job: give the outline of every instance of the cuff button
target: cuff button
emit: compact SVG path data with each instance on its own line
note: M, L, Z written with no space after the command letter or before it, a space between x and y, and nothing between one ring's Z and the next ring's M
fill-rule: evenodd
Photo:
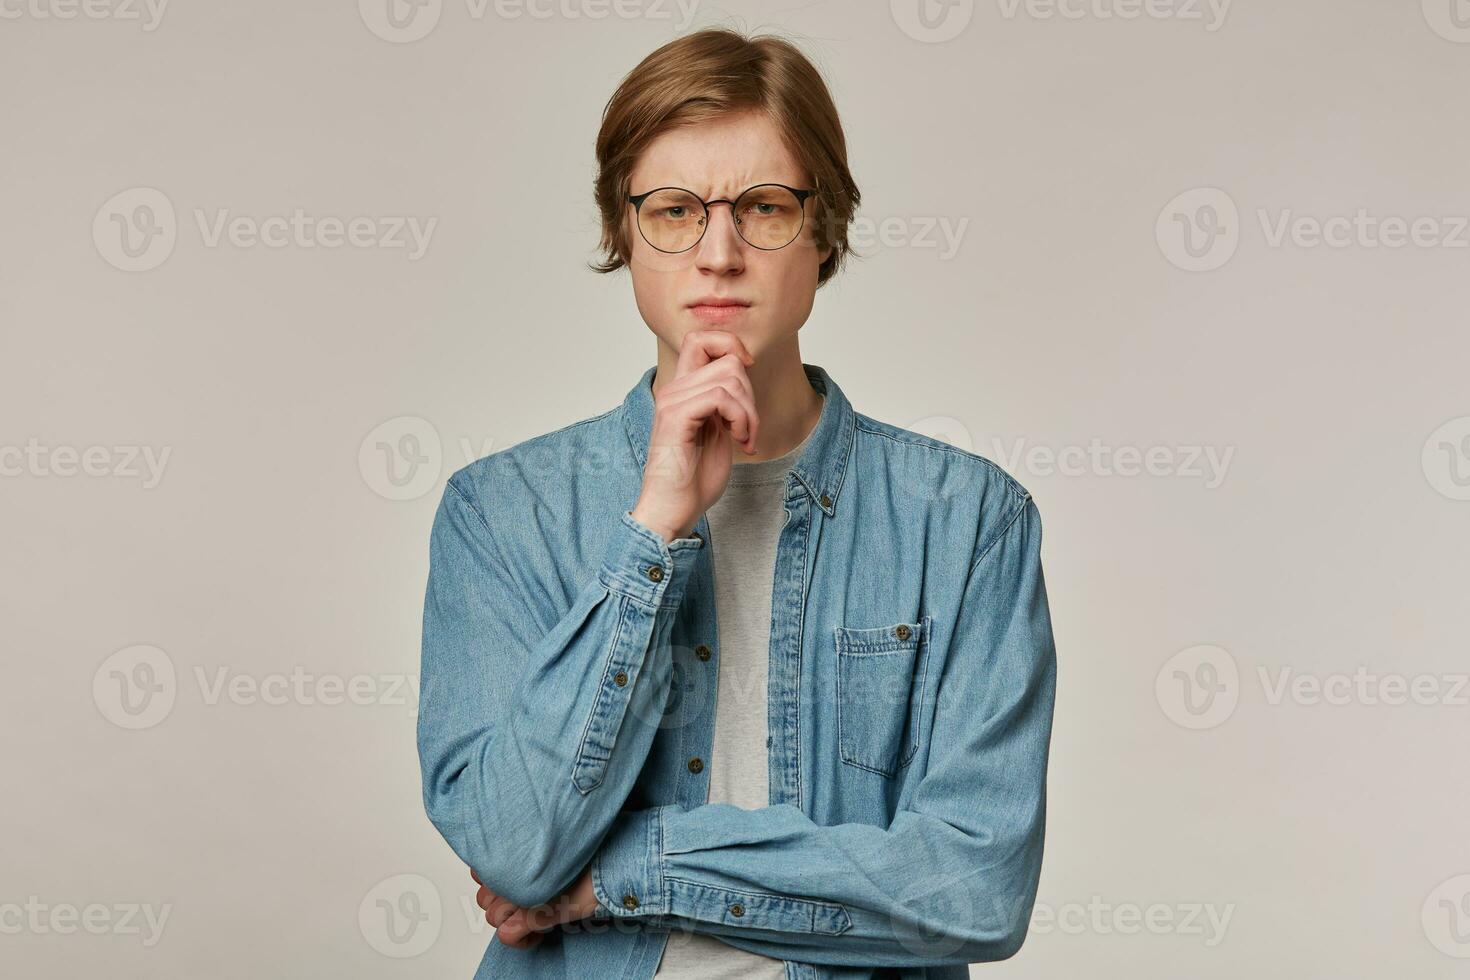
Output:
M740 917L744 915L745 910L743 905L737 903L731 906L730 909L731 914L736 917Z

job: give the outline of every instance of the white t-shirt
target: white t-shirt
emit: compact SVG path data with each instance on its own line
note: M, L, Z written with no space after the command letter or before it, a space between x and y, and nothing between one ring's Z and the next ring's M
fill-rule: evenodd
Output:
M788 473L811 437L811 433L797 446L779 458L734 464L725 493L706 513L712 550L718 639L718 682L713 747L704 771L709 775L709 803L730 803L748 810L769 806L767 693L772 594L778 538L786 520L784 497ZM738 949L715 937L677 927L672 930L654 980L785 980L783 961Z

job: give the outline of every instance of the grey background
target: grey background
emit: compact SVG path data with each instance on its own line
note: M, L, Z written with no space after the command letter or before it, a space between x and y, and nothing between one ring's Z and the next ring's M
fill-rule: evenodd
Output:
M148 8L32 0L0 10L0 214L0 525L5 677L0 702L7 791L0 822L0 957L7 975L33 977L469 977L489 936L466 873L423 816L412 733L428 525L445 476L471 458L613 407L655 356L625 275L593 275L592 141L606 96L641 56L679 33L714 24L779 31L800 43L830 78L863 197L857 261L819 295L801 350L832 373L861 412L951 440L1005 464L1038 499L1060 663L1046 860L1032 933L1017 958L971 971L996 977L1459 977L1470 971L1470 856L1465 775L1470 428L1466 179L1470 28L1457 28L1449 0L1237 3L1218 15L1184 0L1113 18L1128 0L1056 8L1000 2L932 6L947 41L915 27L914 3L700 3L687 24L674 4L537 6L444 4L419 40L385 28L380 3L170 3L150 26ZM249 227L297 209L316 220L368 218L374 245L212 243L204 232L223 210ZM1352 216L1434 222L1401 248L1355 231L1343 247L1271 237L1278 221ZM1128 475L1095 460L1058 472L1044 454L1089 448L1156 450L1154 471ZM116 228L164 197L173 228L129 260ZM375 243L400 215L435 224L422 255ZM1214 215L1221 233L1198 262L1172 232ZM143 663L158 690L142 715L127 714L121 692ZM128 906L169 914L152 943L141 915ZM1382 703L1418 680L1422 703ZM313 679L301 692L276 686L296 669ZM1214 476L1189 454L1229 459ZM329 703L334 683L366 703Z

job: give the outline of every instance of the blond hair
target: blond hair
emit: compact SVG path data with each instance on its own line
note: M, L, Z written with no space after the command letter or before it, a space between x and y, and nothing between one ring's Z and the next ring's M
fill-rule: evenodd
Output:
M711 28L687 35L657 48L628 73L606 104L596 142L597 172L593 188L602 223L600 246L605 260L590 266L599 273L612 272L630 263L631 247L625 221L630 176L641 153L655 138L674 128L711 119L726 113L753 109L765 112L782 134L791 155L812 175L816 198L814 237L819 251L829 246L834 250L819 268L818 287L833 277L849 251L848 228L861 197L848 167L845 138L834 102L818 70L792 43L774 36L748 37L728 28Z

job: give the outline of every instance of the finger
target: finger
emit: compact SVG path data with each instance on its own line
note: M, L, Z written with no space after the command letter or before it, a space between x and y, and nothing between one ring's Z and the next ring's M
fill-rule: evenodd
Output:
M520 908L520 917L524 921L529 932L540 932L545 929L549 929L562 921L563 915L557 905L566 906L566 899L560 898L556 902L552 902L532 908Z
M660 405L671 405L676 404L699 392L719 385L740 398L754 414L755 406L753 386L736 354L724 356L692 374L671 383L661 392L657 400Z
M742 445L750 452L755 452L755 441L758 435L760 421L756 406L753 386L746 369L747 364L733 351L711 363L717 373L715 377L724 377L729 383L724 386L744 405L749 417L749 435Z
M477 893L476 898L477 904L484 910L487 923L497 928L518 910L518 906L506 899L482 887Z
M707 329L696 329L685 334L681 344L675 371L676 378L705 365L715 358L734 352L747 366L754 365L754 359L743 341L735 334L725 330Z
M512 941L508 941L502 938L501 942L505 945L524 950L534 948L544 940L547 933L543 932L533 932L522 938Z
M735 441L748 445L753 445L755 426L753 401L744 393L727 389L722 382L693 392L680 400L672 402L668 408L680 422L681 428L691 438L712 416L725 420Z
M753 395L753 390L746 364L738 352L732 351L716 358L704 365L677 379L678 385L672 383L667 390L676 392L686 388L692 388L712 382L724 381L738 386Z
M656 408L665 411L686 401L693 395L718 387L723 388L736 398L744 408L749 418L750 431L748 439L738 440L746 443L752 450L759 428L759 420L752 383L743 363L737 354L731 353L723 356L707 365L671 383L660 391ZM686 428L694 423L695 419L685 419Z
M555 904L548 903L530 908L518 907L497 929L511 940L518 940L530 935L553 928L563 919Z
M483 885L482 881L473 867L469 868L472 879L478 884Z
M756 410L756 393L745 370L745 364L736 353L726 354L691 372L664 385L654 399L654 412L665 411L694 395L718 385L722 386L745 402L753 415Z
M664 382L655 397L656 404L671 397L681 396L710 384L725 381L735 384L753 393L745 362L738 352L732 351L721 355L698 367Z
M502 942L512 945L520 945L532 931L522 915L518 912L507 919L497 927L497 933Z

